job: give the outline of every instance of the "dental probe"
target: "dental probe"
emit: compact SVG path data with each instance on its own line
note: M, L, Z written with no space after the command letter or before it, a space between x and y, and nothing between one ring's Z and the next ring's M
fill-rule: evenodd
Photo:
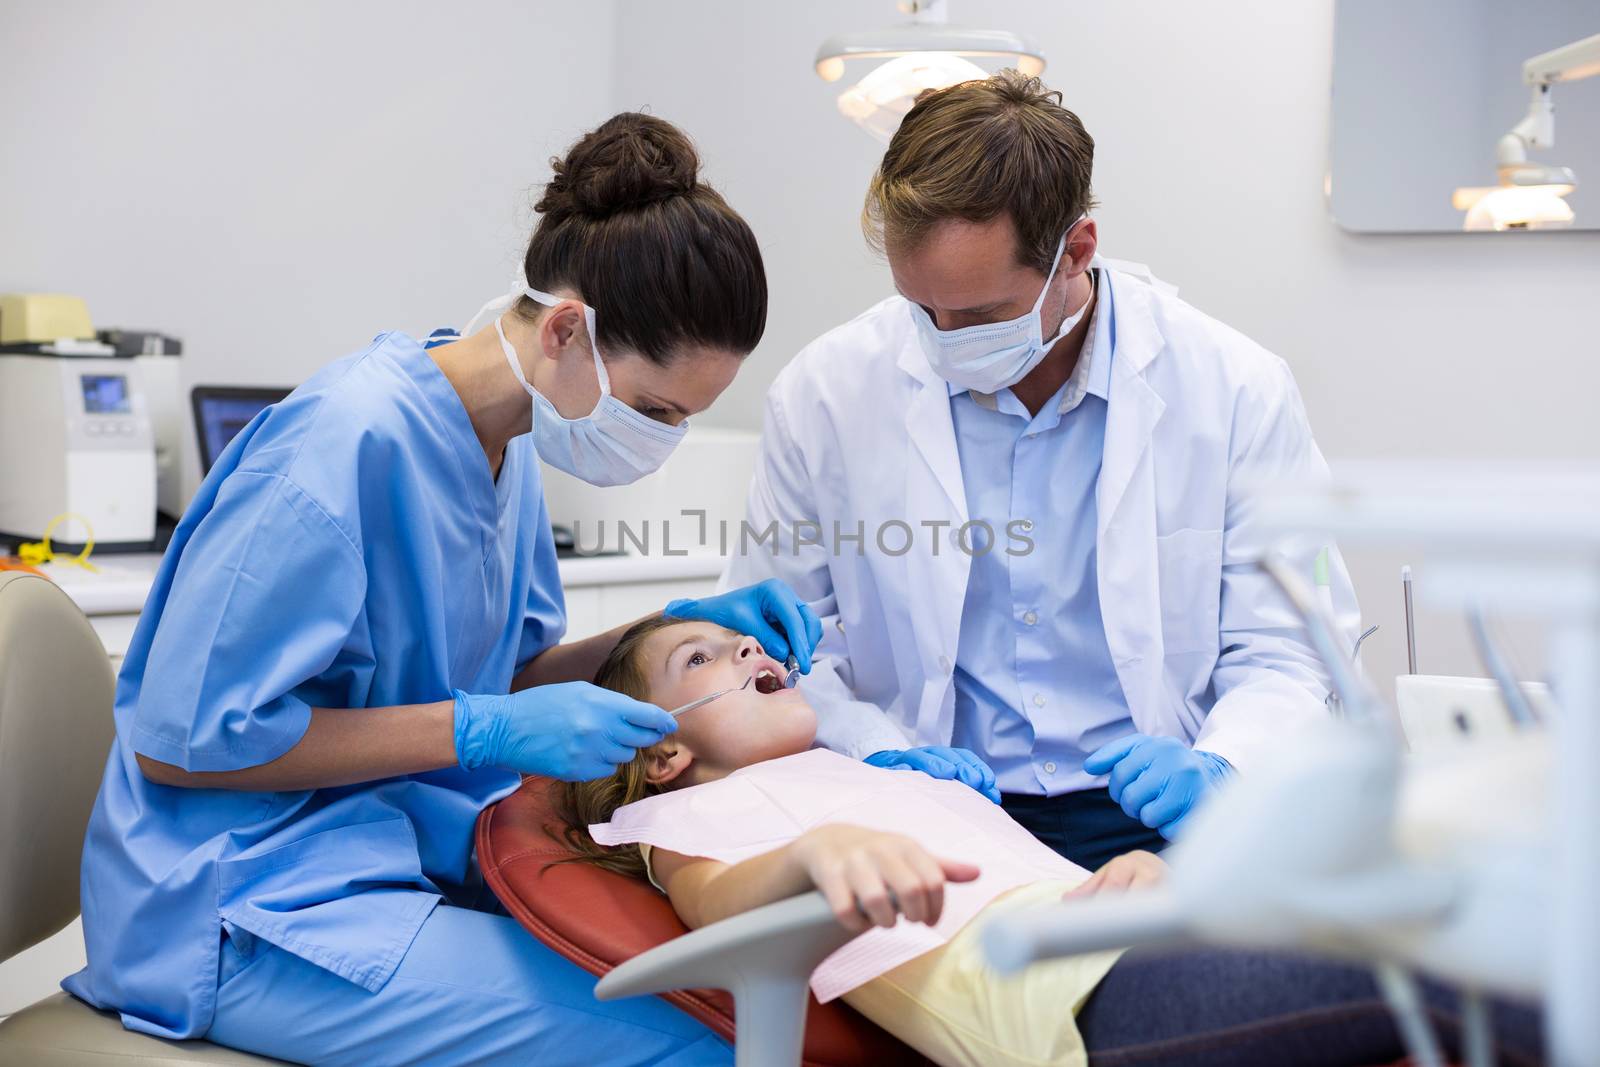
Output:
M688 711L693 710L723 696L740 691L748 687L754 679L754 675L748 676L742 685L715 692L690 702L668 712L671 716L675 718Z

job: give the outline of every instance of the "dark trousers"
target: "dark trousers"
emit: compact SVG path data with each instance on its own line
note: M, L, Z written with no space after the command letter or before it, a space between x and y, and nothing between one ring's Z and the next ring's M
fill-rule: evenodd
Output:
M1076 1019L1093 1067L1375 1067L1396 1062L1405 1054L1400 1036L1369 969L1304 955L1203 948L1179 950L1136 950L1119 959L1086 1002ZM1532 1067L1543 1062L1540 1014L1535 1008L1494 1001L1490 1008L1498 1061L1504 1067ZM1423 979L1427 1019L1452 1058L1461 1056L1460 1004L1456 992L1442 984Z
M1002 806L1007 813L1042 842L1064 857L1092 872L1117 855L1134 850L1142 850L1159 853L1168 843L1158 832L1127 816L1111 798L1107 789L1101 788L1048 796L1021 794L1002 794Z
M1077 1023L1089 1053L1089 1067L1365 1067L1396 1062L1404 1055L1401 1039L1369 969L1303 955L1200 948L1180 950L1135 950L1114 965L1079 1012ZM1159 834L1124 814L1104 788L1052 796L1003 794L1003 809L1044 843L1076 864L1092 871L1118 854L1139 849L1158 853L1167 844ZM1542 1062L1539 1012L1532 1008L1495 1002L1492 1009L1499 1062L1510 1067L1531 1067ZM1451 1055L1460 1055L1459 1003L1453 989L1424 980L1428 1017Z

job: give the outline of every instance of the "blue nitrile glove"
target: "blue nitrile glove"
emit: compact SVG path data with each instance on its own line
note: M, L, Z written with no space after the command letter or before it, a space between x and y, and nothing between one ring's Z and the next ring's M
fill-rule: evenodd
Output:
M822 636L822 625L814 611L781 580L769 579L756 584L705 598L672 600L662 612L668 618L709 621L739 633L755 637L767 654L781 662L793 653L802 673L810 673L812 653Z
M979 792L997 804L1002 801L993 770L983 760L967 749L942 746L928 746L902 750L883 750L866 757L864 763L882 768L919 770L937 779L958 781Z
M1097 776L1109 773L1108 792L1126 814L1171 840L1178 836L1187 815L1203 800L1206 794L1233 774L1232 766L1223 758L1209 752L1195 750L1176 738L1131 734L1100 747L1083 762L1085 772Z
M676 720L661 708L582 681L531 687L508 695L471 695L455 690L454 737L457 758L464 768L496 767L568 781L584 781L610 776L618 765L632 761L637 750L654 744L677 729Z

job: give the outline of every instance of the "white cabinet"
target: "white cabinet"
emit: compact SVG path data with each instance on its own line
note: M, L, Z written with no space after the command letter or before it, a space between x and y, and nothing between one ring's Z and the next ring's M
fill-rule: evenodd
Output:
M568 630L565 640L578 640L659 611L672 599L703 596L715 591L715 577L706 579L619 584L572 589L567 592Z
M562 561L562 576L568 614L567 640L581 639L660 610L671 600L682 597L699 597L713 592L724 563L720 556L704 555L666 558L608 558Z

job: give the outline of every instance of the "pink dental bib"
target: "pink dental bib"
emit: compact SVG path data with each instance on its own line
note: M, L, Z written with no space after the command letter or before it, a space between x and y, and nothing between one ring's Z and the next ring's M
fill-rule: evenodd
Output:
M961 783L937 780L917 771L879 769L826 750L814 750L744 768L722 780L656 795L616 810L610 822L589 827L595 841L605 845L636 843L731 864L782 847L814 827L839 822L908 836L936 855L974 863L982 872L975 882L946 884L944 911L935 927L901 920L892 928L873 928L827 957L811 976L811 987L820 1002L827 1002L945 943L986 905L1012 888L1044 880L1082 881L1089 873L1041 844L994 803Z

